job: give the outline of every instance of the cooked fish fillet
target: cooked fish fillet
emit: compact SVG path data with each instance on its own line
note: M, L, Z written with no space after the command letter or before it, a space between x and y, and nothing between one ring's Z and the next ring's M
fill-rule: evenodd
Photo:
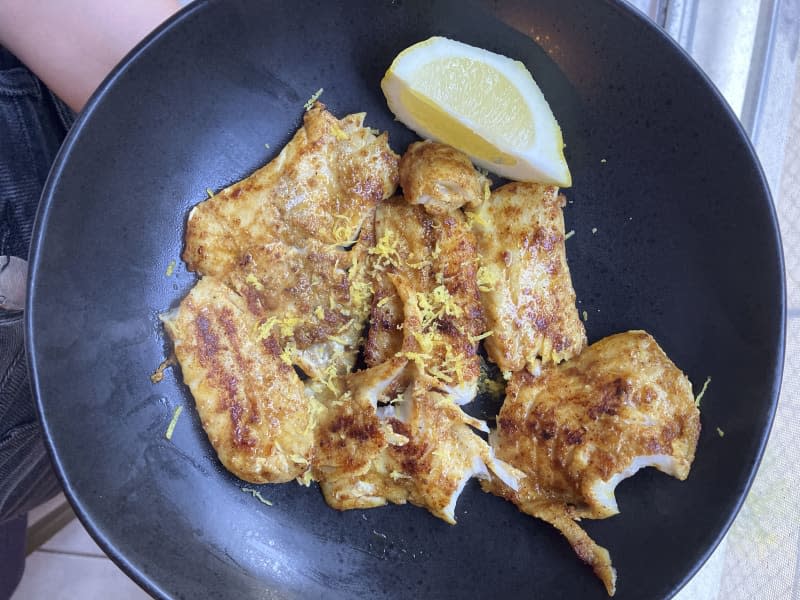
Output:
M376 293L374 298L365 352L368 364L375 365L390 359L400 352L421 366L423 372L436 379L442 389L454 395L459 404L474 398L480 366L477 354L478 339L485 333L483 315L476 281L477 261L475 240L460 211L454 211L443 216L427 214L421 207L409 205L397 197L381 203L376 212L375 223L376 245L371 250ZM409 320L409 310L415 310L415 317Z
M372 130L363 126L364 114L350 115L339 121L318 103L304 115L304 125L274 161L194 208L188 220L184 258L191 270L217 277L247 299L246 308L257 318L260 337L276 334L284 359L332 388L352 368L371 302L372 290L367 270L367 251L374 243L374 206L395 191L398 178L398 157L389 149L386 133L376 137Z
M264 336L274 332L278 338L285 357L312 378L330 378L331 374L341 376L353 368L372 299L371 277L367 269L368 251L372 244L371 217L362 229L361 236L350 252L316 247L317 242L308 242L315 251L289 249L279 258L258 270L257 274L245 271L232 274L230 279L235 290L246 298L248 308L258 319L260 335Z
M282 241L287 247L315 249L308 244L310 239L334 247L348 247L357 237L363 223L377 203L393 194L398 182L398 157L389 147L387 133L375 136L372 130L363 126L364 113L350 115L338 121L319 102L305 114L303 126L275 159L246 178L221 191L192 210L188 220L183 257L190 270L224 279L247 265L260 270L275 261L274 244Z
M646 466L652 466L681 480L687 477L693 460L700 429L699 412L695 405L689 380L670 360L650 335L642 331L631 331L608 337L588 347L578 356L563 364L545 366L538 378L525 371L515 372L508 386L506 399L497 420L498 428L490 440L498 457L524 472L526 476L517 492L494 480L484 488L512 501L523 511L552 523L565 535L581 557L591 564L612 595L614 590L613 570L607 552L595 544L572 520L580 518L604 518L619 512L613 491L620 481Z
M247 310L243 299L213 277L205 277L197 283L178 308L162 317L165 327L173 342L175 354L181 366L184 381L191 391L204 429L222 464L241 479L255 483L285 482L300 476L308 469L313 451L313 436L310 404L304 393L303 385L292 367L281 360L278 342L274 335L259 340L255 332L257 322Z
M327 502L339 510L376 507L391 502L401 504L409 502L427 509L433 514L451 524L455 523L455 504L468 480L473 477L488 478L490 471L512 489L517 489L522 474L496 458L488 444L473 431L473 427L484 429L486 424L465 414L448 396L427 388L426 383L415 380L406 390L399 402L383 408L369 431L388 431L387 442L381 450L373 455L368 469L347 473L340 471L337 476L327 476L321 485ZM357 436L373 440L373 435L364 433L364 427L359 423ZM361 451L355 449L352 460L360 465Z
M475 169L470 160L465 154L447 145L432 141L424 141L411 144L399 163L400 182L405 200L410 203L422 205L431 214L445 215L466 205L473 208L481 204L489 195L489 180Z
M518 371L526 367L536 373L538 358L543 363L557 363L578 354L586 344L585 330L575 305L575 295L566 258L564 239L563 200L556 187L529 183L510 183L494 191L471 217L482 262L478 276L487 324L494 334L484 342L489 356L503 371Z

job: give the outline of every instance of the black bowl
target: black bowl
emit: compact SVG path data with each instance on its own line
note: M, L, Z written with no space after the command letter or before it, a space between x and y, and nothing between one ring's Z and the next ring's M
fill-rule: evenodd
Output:
M741 127L706 77L666 36L621 2L574 0L522 2L326 2L198 1L190 5L133 51L99 89L73 129L51 173L39 215L31 259L28 342L32 380L51 455L72 504L92 535L117 563L154 596L190 598L341 597L402 598L604 598L603 587L554 529L470 484L459 503L454 528L411 506L342 513L327 508L318 490L289 485L262 487L271 508L239 490L244 484L221 468L192 409L184 412L170 442L163 436L175 407L193 402L174 371L155 386L148 377L168 352L157 315L179 301L195 281L179 260L187 211L206 194L243 177L275 155L299 125L305 100L322 86L324 103L337 115L366 110L369 125L390 131L392 147L401 152L414 137L387 110L378 81L398 51L433 34L444 35L523 60L535 76L562 126L575 184L567 193L568 254L581 311L587 310L589 340L636 327L649 330L698 388L709 374L713 379L702 405L703 429L691 477L682 483L649 469L618 489L621 516L584 524L593 538L610 550L619 573L619 599L669 597L699 568L729 526L750 485L767 437L778 394L784 346L784 276L776 218L762 172ZM164 273L172 260L179 261L171 278Z

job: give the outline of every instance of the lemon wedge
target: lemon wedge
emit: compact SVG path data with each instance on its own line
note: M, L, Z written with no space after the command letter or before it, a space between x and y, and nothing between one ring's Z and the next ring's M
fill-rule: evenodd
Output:
M448 144L466 153L478 165L509 179L570 186L571 176L563 152L564 145L561 130L544 96L528 70L519 61L443 37L433 37L405 49L396 57L380 83L389 107L399 120L422 137Z

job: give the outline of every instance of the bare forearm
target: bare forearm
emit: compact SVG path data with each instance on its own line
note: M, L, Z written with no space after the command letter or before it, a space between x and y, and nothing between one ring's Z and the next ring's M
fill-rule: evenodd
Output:
M178 0L137 0L133 1L103 0L0 0L0 44L6 47L31 69L61 98L74 110L80 111L94 90L123 56L151 31L180 7Z

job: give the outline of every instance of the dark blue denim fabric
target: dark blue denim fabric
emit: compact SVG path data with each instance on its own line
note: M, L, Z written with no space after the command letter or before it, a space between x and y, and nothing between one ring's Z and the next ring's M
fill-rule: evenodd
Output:
M4 49L0 47L0 269L4 268L3 256L27 258L35 215L41 192L50 167L72 120L71 112L46 89L44 85ZM45 450L31 395L23 341L23 312L0 311L0 523L16 518L55 495L60 490Z
M0 562L0 596L0 600L7 600L11 597L23 574L25 559L25 539L27 524L26 515L0 524Z

